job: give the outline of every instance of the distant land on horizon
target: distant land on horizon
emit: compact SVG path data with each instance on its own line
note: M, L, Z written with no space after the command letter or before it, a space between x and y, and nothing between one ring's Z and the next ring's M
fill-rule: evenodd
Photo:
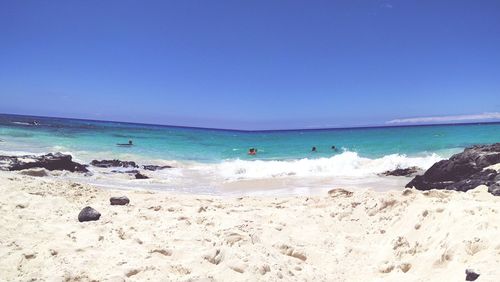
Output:
M85 118L59 117L50 116L30 115L4 113L0 113L0 116L27 117L35 118L52 119L72 120L96 122L104 122L126 124L152 126L162 127L183 128L191 129L212 130L228 131L247 132L265 132L288 131L310 131L333 130L361 129L376 128L387 128L408 127L431 126L446 126L467 125L490 124L500 124L500 120L487 121L453 122L419 123L401 124L388 122L384 124L359 126L322 127L277 129L252 129L224 128L214 127L192 126L154 123L126 121L112 120L104 120Z

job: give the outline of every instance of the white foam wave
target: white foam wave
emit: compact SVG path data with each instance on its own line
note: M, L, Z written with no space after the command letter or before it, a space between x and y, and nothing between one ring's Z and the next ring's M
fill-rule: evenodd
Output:
M292 176L303 177L359 177L375 175L389 170L393 170L399 168L406 168L415 166L422 169L427 169L442 158L436 154L419 157L409 157L405 155L393 154L374 159L360 157L357 153L348 151L328 158L291 160L287 161L267 161L257 160L253 161L239 160L226 161L212 166L215 166L216 173L228 180L255 179L262 179ZM206 167L206 169L214 169L214 167Z

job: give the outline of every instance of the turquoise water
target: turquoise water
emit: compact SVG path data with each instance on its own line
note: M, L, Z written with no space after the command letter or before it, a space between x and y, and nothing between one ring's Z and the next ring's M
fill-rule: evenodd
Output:
M140 164L168 164L175 168L152 172L143 170L151 179L136 181L132 175L113 173L111 169L101 169L90 166L91 175L63 174L70 179L108 187L157 189L179 192L213 194L240 193L261 193L283 194L296 193L303 194L318 193L334 187L373 189L377 190L400 189L410 180L403 178L380 177L380 173L397 168L416 167L425 170L437 161L446 158L470 145L500 142L500 124L443 125L429 126L341 129L251 132L160 126L111 122L0 115L0 154L17 154L59 152L70 153L79 162L87 163L94 159L116 159L136 161ZM259 149L257 156L248 156L247 151L251 147ZM125 143L132 140L135 145L131 147L120 147L115 143ZM317 148L317 152L310 152L313 146ZM333 144L339 150L332 150ZM31 124L36 120L38 125Z
M144 158L172 160L194 161L204 163L214 163L230 160L289 160L306 158L311 159L330 157L346 151L355 152L361 157L378 158L393 154L401 154L409 156L422 156L435 153L447 158L450 153L470 145L496 142L500 142L500 124L480 124L371 128L279 131L250 132L174 127L111 122L0 115L0 138L5 142L0 142L0 150L9 151L44 152L58 150L73 152L83 152L96 157L100 154L111 155L135 155ZM125 143L133 139L134 147L118 147L115 143ZM255 157L247 155L247 150L252 147L258 148L258 153ZM35 120L40 124L34 127L28 123ZM310 152L313 146L317 147L317 152ZM336 146L339 150L331 150L332 145Z

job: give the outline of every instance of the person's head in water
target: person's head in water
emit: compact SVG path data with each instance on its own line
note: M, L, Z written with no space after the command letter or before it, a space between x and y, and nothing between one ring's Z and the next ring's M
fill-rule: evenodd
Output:
M129 140L128 143L130 145L134 144L133 143L132 140Z
M334 146L331 146L332 151L333 150L336 150L336 146L332 145Z
M250 148L248 152L249 155L255 155L257 151L258 150L254 148Z
M313 146L311 151L313 152L317 152L317 148L314 146Z

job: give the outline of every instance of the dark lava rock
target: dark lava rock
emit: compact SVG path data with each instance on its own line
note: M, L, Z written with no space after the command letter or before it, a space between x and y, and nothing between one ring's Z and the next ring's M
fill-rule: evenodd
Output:
M120 196L122 197L111 197L110 200L110 204L113 205L125 205L129 204L130 201L128 197L124 196Z
M466 279L464 280L469 281L474 281L481 275L477 273L470 269L466 269L465 274L466 272Z
M119 167L123 167L127 168L130 167L134 168L138 168L138 167L135 162L131 161L110 160L100 160L102 161L97 160L93 160L91 163L92 166L100 167L102 168Z
M481 171L472 175L468 178L457 182L446 187L446 189L451 190L462 191L464 192L477 187L481 185L485 185L489 187L495 184L500 180L500 174L498 174L496 170L486 169L488 170Z
M119 170L113 170L110 172L115 173L120 173L131 174L135 174L139 173L139 170L135 170L135 169L133 170L127 170L123 171Z
M408 188L414 187L419 190L442 189L465 191L472 189L480 185L486 185L490 187L496 187L500 179L496 170L482 170L489 166L500 162L500 143L496 143L491 145L479 145L467 148L461 153L453 155L450 159L437 162L422 175L416 177L405 186ZM495 192L498 193L498 189L494 188Z
M81 222L92 221L98 221L101 215L98 211L89 206L88 206L84 208L83 208L79 214L78 216L78 220Z
M382 175L387 176L410 176L414 174L419 172L419 169L416 167L409 167L411 168L406 168L402 169L400 168L390 171L383 172Z
M500 178L497 174L497 183L494 184L490 186L489 185L488 192L496 196L500 196Z
M143 165L143 169L151 171L161 170L163 169L172 168L172 166L167 166L169 165L164 166L152 165Z
M60 153L50 153L45 155L39 156L30 155L20 156L0 156L0 169L4 170L15 171L34 168L44 168L51 171L56 170L66 170L72 172L88 172L86 166L72 161L72 156Z
M140 173L136 173L135 176L136 179L148 179L149 177Z

